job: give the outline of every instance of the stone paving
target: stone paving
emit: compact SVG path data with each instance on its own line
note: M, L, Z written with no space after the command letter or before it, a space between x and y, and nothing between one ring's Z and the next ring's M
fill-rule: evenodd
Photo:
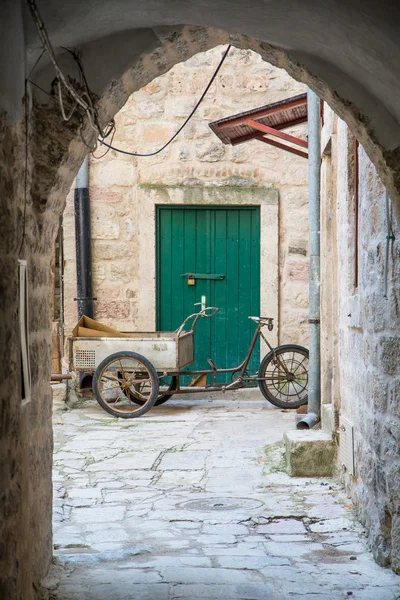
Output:
M367 548L362 528L355 518L353 509L336 481L327 479L288 478L284 470L282 435L294 427L294 414L270 407L255 391L245 396L238 393L216 398L201 396L171 401L134 420L113 420L92 399L71 410L64 410L62 402L55 405L54 510L54 548L59 564L57 578L47 580L54 598L65 600L286 600L332 600L350 598L357 600L394 600L400 598L400 577L376 564Z

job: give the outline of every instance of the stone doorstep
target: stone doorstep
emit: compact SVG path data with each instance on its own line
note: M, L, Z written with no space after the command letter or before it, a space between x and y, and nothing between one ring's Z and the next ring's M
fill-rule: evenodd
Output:
M333 475L335 466L336 448L331 435L320 430L308 430L304 431L291 431L284 434L286 464L288 474L292 477L329 477Z

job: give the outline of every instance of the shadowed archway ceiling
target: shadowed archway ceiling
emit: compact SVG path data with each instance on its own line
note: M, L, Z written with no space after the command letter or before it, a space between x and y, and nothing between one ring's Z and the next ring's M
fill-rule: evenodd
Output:
M138 55L153 51L165 37L180 29L182 23L218 28L234 33L240 33L284 49L292 61L301 65L346 101L353 103L375 131L378 139L386 149L392 150L400 145L400 53L399 42L400 20L400 3L387 0L379 2L351 0L278 0L251 0L245 3L240 0L221 1L207 0L200 2L192 0L87 0L83 3L79 0L37 0L37 4L53 45L60 55L64 52L60 46L81 49L91 88L100 94L111 80L120 77ZM28 60L31 67L40 53L40 43L29 12L26 8L25 20ZM43 57L37 76L49 81L54 75L46 65L47 57Z

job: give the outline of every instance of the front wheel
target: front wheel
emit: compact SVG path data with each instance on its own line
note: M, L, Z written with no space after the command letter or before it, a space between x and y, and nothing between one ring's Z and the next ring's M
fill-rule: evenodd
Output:
M159 390L156 402L155 402L154 406L158 406L163 404L169 400L174 394L173 393L178 387L179 380L178 376L160 376L159 381ZM136 390L131 393L129 391L129 396L130 400L139 405L143 406L145 402L142 398L137 395Z
M159 382L157 373L151 362L136 352L122 351L110 355L100 363L95 372L93 380L93 390L97 401L102 408L114 416L122 418L134 418L142 415L152 408L158 398ZM133 395L143 402L139 405L131 399Z
M274 405L280 408L297 408L308 402L308 367L309 353L306 348L296 345L284 345L276 348L266 355L261 362L258 374L259 379L258 383L260 390L266 399Z

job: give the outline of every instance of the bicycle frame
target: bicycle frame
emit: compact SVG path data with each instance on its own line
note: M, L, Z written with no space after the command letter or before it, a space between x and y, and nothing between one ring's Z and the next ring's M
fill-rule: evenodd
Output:
M247 382L257 382L261 380L266 380L269 378L260 378L257 376L252 376L246 375L246 371L259 336L263 338L270 351L275 351L262 332L262 328L266 325L272 330L272 318L265 319L253 317L248 317L256 322L259 321L250 344L245 358L240 364L232 368L218 369L210 357L207 361L212 368L199 370L171 372L165 373L165 375L174 376L178 378L178 383L175 390L171 390L170 394L189 393L193 393L201 391L223 391L231 389L238 389L242 387L246 387ZM200 377L203 376L213 375L213 383L203 386L186 386L182 389L180 383L180 377L185 376L196 376ZM228 384L216 383L217 375L225 373L234 373L238 372L237 379ZM200 313L196 313L187 318L177 331L178 335L183 331L183 328L189 319L194 317L194 321L192 325L193 330L199 316L213 316L215 312L210 315L204 314L202 310Z

